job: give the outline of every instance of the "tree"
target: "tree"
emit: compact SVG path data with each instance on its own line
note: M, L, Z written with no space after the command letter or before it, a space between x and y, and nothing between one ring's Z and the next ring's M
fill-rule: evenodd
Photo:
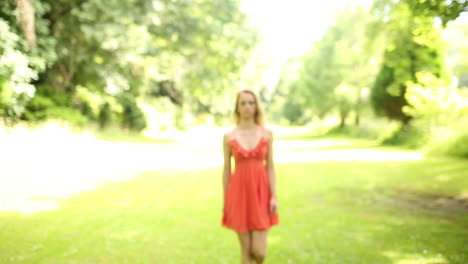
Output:
M448 25L446 29L442 32L444 40L448 45L447 56L447 65L450 70L451 75L456 76L458 80L458 88L468 87L468 46L464 43L468 43L468 24L454 24L452 25Z
M311 109L315 116L322 118L329 113L337 110L340 117L340 127L345 126L346 120L352 110L356 113L355 125L359 123L359 114L361 107L365 100L362 98L364 89L369 86L375 73L373 65L377 59L379 41L372 32L372 26L375 20L366 9L347 7L337 14L334 24L329 27L322 39L313 44L312 50L302 57L302 66L299 71L297 80L290 86L295 98L301 98L293 100L302 100L305 108Z
M6 0L0 2L0 21L5 21L7 30L19 38L15 43L13 49L25 55L28 60L26 64L37 74L35 80L27 79L27 84L36 89L35 96L47 97L52 100L53 106L78 109L86 104L77 96L77 87L83 87L89 91L104 96L116 96L121 93L128 93L138 100L147 98L167 96L180 107L192 112L206 111L214 113L226 111L223 103L213 104L233 91L234 84L240 77L240 72L257 42L257 33L248 23L246 15L241 12L238 0L212 1L208 0L156 1L137 0L133 1L118 0L114 1L86 0ZM6 43L0 42L0 49L8 47ZM19 10L20 16L15 15L15 10Z
M17 8L18 8L18 12L20 15L21 27L28 43L30 48L33 49L36 47L36 38L34 20L35 22L34 15L34 9L29 0L16 0Z
M402 107L408 104L405 98L405 95L408 81L416 81L416 74L421 71L429 72L442 79L447 78L445 69L442 46L439 29L434 24L434 17L414 11L413 1L407 0L391 5L391 9L385 29L385 33L388 37L388 43L385 50L383 63L372 88L371 96L374 109L376 112L389 118L401 121L403 124L407 124L412 118L402 111Z
M468 1L464 0L448 0L450 1L442 0L400 0L396 1L392 0L374 0L374 11L376 11L378 15L386 20L389 16L395 6L399 4L404 3L408 6L414 16L433 17L438 17L441 21L444 26L450 21L454 20L459 17L462 12L468 11Z

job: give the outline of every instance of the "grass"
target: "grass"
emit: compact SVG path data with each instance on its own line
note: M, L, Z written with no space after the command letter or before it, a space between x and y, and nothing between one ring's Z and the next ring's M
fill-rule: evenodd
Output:
M466 160L431 158L426 160L402 162L337 162L333 161L277 164L278 192L280 207L280 225L273 228L269 234L268 263L361 264L468 264L468 166ZM61 210L42 212L29 216L13 212L0 212L0 263L94 263L132 263L182 263L239 263L239 246L234 233L221 227L221 177L219 168L190 171L148 171L128 181L104 184L93 191L83 192L68 199L58 200Z

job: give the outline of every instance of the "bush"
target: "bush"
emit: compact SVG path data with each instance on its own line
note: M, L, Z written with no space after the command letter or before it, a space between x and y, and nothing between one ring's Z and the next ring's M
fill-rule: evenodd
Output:
M88 88L79 85L76 87L75 104L74 102L75 107L79 108L82 114L89 118L91 120L96 120L96 118L99 114L100 108L102 104L103 99L100 94L91 92Z
M79 110L67 107L54 107L48 110L48 118L55 119L64 120L62 121L67 121L79 127L84 127L88 122L89 121L87 117L82 114Z
M29 100L34 96L35 87L29 83L38 77L38 71L32 68L33 63L30 57L22 50L20 38L10 27L7 21L0 17L0 112L2 116L13 124L22 115L25 110L25 106Z
M301 104L298 103L290 100L288 100L284 105L282 110L283 112L284 117L288 120L290 125L303 125L306 123L307 119L304 114Z
M143 112L138 105L135 99L130 93L125 93L118 96L118 99L123 108L122 117L122 126L131 130L137 131L141 131L147 127L147 121L145 116Z
M80 112L90 120L94 120L96 119L93 110L88 102L82 102L80 106Z
M24 120L32 122L44 121L47 119L57 119L71 122L72 123L81 127L87 123L89 119L85 116L78 110L71 108L67 106L57 106L55 102L51 98L40 95L35 95L27 104L25 110L21 117Z
M36 96L39 95L45 97L46 97L52 100L55 106L71 106L72 104L72 99L71 95L64 93L57 93L57 92L54 88L49 85L38 85L37 87Z
M425 133L420 135L428 135L422 139L427 140L426 150L432 154L438 153L466 157L467 149L467 137L468 131L466 127L468 123L468 90L449 86L442 81L430 74L426 73L417 73L418 84L409 84L406 96L409 106L403 108L403 111L414 118L412 125L418 130Z
M2 76L0 74L0 115L2 115L3 111L7 110L6 109L7 103L9 98L8 93L8 88L6 79Z
M27 104L25 110L21 118L21 119L34 122L35 121L42 121L48 118L48 111L56 105L54 103L50 98L39 95L35 95Z
M464 130L454 134L447 139L438 141L433 140L428 146L426 150L429 155L447 155L460 157L464 158L468 158L468 129Z
M429 140L429 133L416 126L409 124L405 126L400 123L392 128L385 134L381 137L380 141L382 145L391 145L389 146L402 145L414 149L420 148L427 144Z
M112 116L111 107L109 103L110 102L105 102L101 107L98 116L98 120L99 126L102 130L103 129L109 126L112 120Z
M185 116L184 109L180 107L177 107L173 116L173 117L175 121L174 126L175 124L175 128L181 131L185 131L187 128L187 126L185 120Z

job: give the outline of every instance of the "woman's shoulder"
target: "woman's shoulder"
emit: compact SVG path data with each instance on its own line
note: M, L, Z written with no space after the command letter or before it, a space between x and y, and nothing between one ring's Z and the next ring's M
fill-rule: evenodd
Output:
M234 136L234 135L236 128L234 127L235 128L230 128L224 131L223 137L225 141L227 141L231 140Z
M267 127L263 127L264 134L265 138L269 141L273 139L273 133L272 129L271 129Z

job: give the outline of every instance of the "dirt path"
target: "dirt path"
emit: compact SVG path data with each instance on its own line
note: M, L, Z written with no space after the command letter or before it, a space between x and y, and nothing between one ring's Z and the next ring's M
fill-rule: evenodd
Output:
M217 167L221 168L222 162L221 147L219 130L189 132L174 143L139 144L135 143L118 143L99 140L90 135L76 135L59 132L55 133L46 132L32 135L25 132L8 135L0 134L0 211L20 211L27 213L56 208L53 197L64 197L94 188L100 183L127 179L145 171L151 171L164 169L177 170L190 170ZM386 151L369 148L353 149L353 142L344 140L293 141L277 140L275 144L275 163L296 162L343 161L363 160L370 161L397 161L421 159L421 154L416 152Z

